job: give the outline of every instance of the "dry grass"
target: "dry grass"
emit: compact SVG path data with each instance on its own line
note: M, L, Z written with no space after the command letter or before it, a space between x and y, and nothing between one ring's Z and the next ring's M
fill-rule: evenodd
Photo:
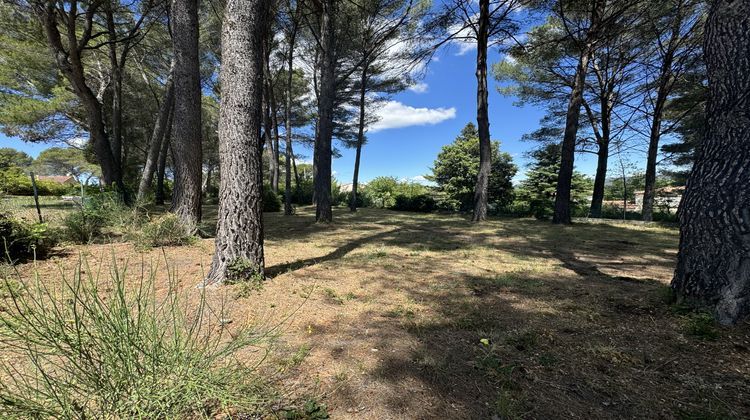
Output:
M750 329L747 324L731 329L717 329L712 340L692 333L695 316L668 305L662 297L673 270L678 232L662 227L596 224L562 227L525 219L502 219L475 226L458 216L413 214L367 209L354 214L339 209L331 225L314 224L310 209L300 209L294 217L266 214L267 281L260 290L241 290L239 285L208 290L211 299L226 299L233 324L255 323L274 325L286 319L274 362L284 374L284 385L292 398L322 397L334 418L562 418L740 418L750 416ZM164 250L186 290L197 284L209 263L214 241L207 239L190 246ZM107 265L114 247L116 259L134 265L160 259L160 249L139 254L129 244L73 246L57 262L72 265L80 251L89 254L89 262ZM38 262L41 272L54 272L54 262Z
M38 222L38 216L33 197L31 196L0 196L0 213L9 213L19 218L34 222ZM59 225L67 213L75 209L75 204L72 202L65 202L60 197L54 196L39 196L40 208L44 221L54 226Z

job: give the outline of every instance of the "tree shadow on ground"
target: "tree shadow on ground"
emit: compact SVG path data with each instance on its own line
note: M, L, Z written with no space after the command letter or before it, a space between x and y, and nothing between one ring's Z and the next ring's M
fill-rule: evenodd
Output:
M362 278L358 283L372 296L391 296L396 289L409 302L395 306L385 301L381 308L366 311L337 329L319 325L313 330L316 342L329 343L330 359L356 366L362 356L347 352L353 341L364 340L379 352L375 365L337 389L338 398L357 407L372 389L394 416L408 418L647 418L742 417L750 414L744 398L748 388L747 348L736 344L750 340L748 325L722 332L719 341L703 341L685 334L685 324L691 320L675 312L662 300L668 275L674 263L675 232L596 224L561 227L524 219L502 220L476 226L461 218L439 215L395 217L380 221L381 230L367 229L384 217L382 213L339 219L340 225L326 227L357 232L355 238L336 238L337 248L321 257L304 259L269 268L275 274L319 264L336 264L337 268L367 271L379 270L376 278ZM398 252L402 264L390 268L350 257L355 249L376 244ZM481 266L508 259L508 267L482 270ZM283 226L268 233L273 240Z

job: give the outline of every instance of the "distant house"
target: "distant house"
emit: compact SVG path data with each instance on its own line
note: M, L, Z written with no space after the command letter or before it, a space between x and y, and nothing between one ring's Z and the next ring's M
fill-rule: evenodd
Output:
M344 184L340 184L339 189L339 191L343 193L347 193L351 192L353 188L353 184L351 183L348 183ZM366 186L368 184L364 183L358 183L358 189L362 189L361 188Z
M656 188L654 199L654 209L660 211L668 213L674 213L676 212L684 192L684 186L676 187L669 186L669 187ZM644 191L635 191L635 204L638 210L641 210L643 206L643 201Z
M43 181L66 185L74 185L79 184L75 177L69 175L66 176L38 176L35 178L39 181Z

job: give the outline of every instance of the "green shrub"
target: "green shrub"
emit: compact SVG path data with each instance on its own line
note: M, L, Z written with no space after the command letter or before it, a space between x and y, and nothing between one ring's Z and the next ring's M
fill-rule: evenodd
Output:
M459 212L461 205L460 201L452 198L445 194L439 194L436 203L436 209L441 211L452 212Z
M57 236L54 231L50 230L46 223L30 223L23 220L16 219L4 214L0 214L0 245L2 253L2 257L0 261L12 262L45 257L48 253L57 243Z
M433 212L436 207L436 200L427 194L419 194L411 196L399 194L394 197L394 204L391 209L403 211L426 212Z
M85 198L83 203L77 209L66 216L63 222L68 240L79 243L88 243L103 236L106 228L112 233L124 234L138 227L140 223L138 212L128 208L121 202L116 193L110 192L104 192Z
M33 195L33 185L29 174L20 168L16 167L11 167L0 170L0 191L10 195L30 196ZM62 184L50 181L44 181L36 179L37 191L40 196L57 196L75 193L79 187L78 185L72 185Z
M140 235L137 235L136 241L137 245L146 248L166 246L176 246L194 243L196 239L187 229L177 215L171 213L167 213L156 218L144 224L140 231Z
M358 189L356 206L359 208L370 207L374 206L370 196L365 193L362 189ZM344 192L341 204L348 206L351 201L352 192Z
M10 294L11 303L0 317L0 342L6 355L0 362L3 378L0 382L0 418L109 418L126 419L216 418L229 412L253 418L265 402L266 389L261 383L256 368L243 364L235 354L242 349L263 344L268 337L240 326L228 334L224 314L210 310L202 296L196 308L189 310L180 293L175 291L176 279L170 276L169 293L163 299L156 296L154 282L157 268L138 270L150 273L129 281L124 268L115 266L110 270L90 269L83 260L70 275L61 271L59 279L35 279L23 286L22 293ZM109 278L99 279L93 273L110 272Z
M69 213L63 221L66 233L66 237L73 242L85 244L102 235L102 230L107 224L107 218L105 214L84 204L79 210Z
M299 205L308 205L312 204L313 192L313 185L312 180L301 179L299 185L292 187L292 203Z
M278 194L273 191L269 185L264 184L263 189L263 212L277 212L281 211L282 207L282 203L281 199Z

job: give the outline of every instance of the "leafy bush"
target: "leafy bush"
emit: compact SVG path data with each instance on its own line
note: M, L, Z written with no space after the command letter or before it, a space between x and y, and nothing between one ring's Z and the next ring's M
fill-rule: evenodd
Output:
M0 418L215 418L230 411L251 417L264 403L264 389L254 368L239 361L235 353L245 348L262 344L267 337L246 328L233 329L231 336L227 333L223 314L213 312L202 297L195 310L188 310L179 292L175 292L176 279L170 277L169 292L163 299L156 296L154 282L157 269L128 283L125 269L114 266L108 279L101 279L91 274L110 270L90 269L83 260L69 276L63 273L54 281L36 279L23 286L21 293L10 294L8 308L0 317L0 342L8 356L1 361L3 379L0 383Z
M292 187L292 203L299 205L308 205L312 204L313 192L313 185L312 180L301 179L299 185Z
M370 195L366 194L364 190L358 188L357 199L356 205L358 208L369 207L373 207L374 203L372 201ZM343 196L341 200L341 204L347 206L351 203L352 191L342 193Z
M381 176L373 179L363 188L363 193L367 195L374 208L389 208L395 204L393 197L396 191L399 182L395 177L385 176Z
M107 218L105 214L94 207L83 205L79 210L69 213L63 221L67 238L76 243L90 243L93 239L102 235L102 230L107 224Z
M27 260L35 257L42 258L57 244L57 235L49 229L48 225L44 223L30 223L23 220L16 219L4 214L0 214L0 238L2 249L2 257L0 261L14 262L18 260Z
M445 194L439 194L436 203L436 209L441 211L452 212L458 212L461 207L461 202L457 200L452 198Z
M269 185L264 184L263 189L263 212L277 212L281 211L282 207L282 202L280 196L273 192L273 191Z
M120 200L115 193L108 192L99 194L86 198L77 210L68 214L63 221L68 239L78 243L88 243L104 235L105 228L121 233L125 233L135 228L139 224L138 213L126 207Z
M144 224L136 238L136 244L144 248L167 246L178 246L193 243L196 239L187 229L177 215L171 213L167 213L156 218Z
M0 191L10 195L17 195L28 196L33 195L33 186L29 175L20 168L16 167L10 167L0 171ZM36 180L38 194L42 196L55 196L64 195L75 191L77 187L48 181L44 181Z
M410 196L403 194L396 195L394 200L395 202L391 209L403 211L426 212L431 212L435 210L436 206L436 200L427 194L421 194Z

